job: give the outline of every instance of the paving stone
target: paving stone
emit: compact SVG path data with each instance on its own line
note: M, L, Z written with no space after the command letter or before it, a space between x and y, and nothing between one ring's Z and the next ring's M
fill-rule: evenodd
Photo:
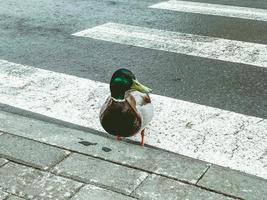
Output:
M0 200L4 200L8 195L8 194L0 190Z
M138 145L133 145L123 142L119 142L112 139L82 131L75 130L49 123L23 117L12 114L6 113L1 118L1 111L0 114L0 120L7 121L5 126L0 127L6 131L18 135L50 144L52 144L82 153L102 158L149 171L172 177L176 179L183 180L193 183L195 183L206 170L208 166L207 162L202 162L198 160L189 158L175 154L149 148L142 148ZM14 122L19 125L16 127L12 126ZM103 151L106 149L110 151Z
M72 199L73 200L111 200L135 200L135 198L134 198L117 193L112 191L101 188L91 185L87 185L78 192Z
M198 184L199 185L229 194L240 198L252 200L267 200L267 180L236 171L230 170L229 169L216 166L212 166L203 177Z
M61 161L69 152L66 151L55 147L37 142L19 137L7 134L4 134L0 136L0 156L23 163L30 165L37 168L44 169L48 169L52 166Z
M152 175L146 179L135 191L132 196L134 196L141 199L152 200L164 200L162 199L171 200L215 200L213 199L220 200L228 200L232 199L220 194L213 193L188 184L185 184L178 181L155 175Z
M84 182L102 186L112 190L127 194L129 194L146 178L148 174L144 172L115 164L101 160L97 159L91 157L78 154L72 154L66 159L54 168L55 172L68 177Z
M94 137L94 139L90 138L90 143L97 143L97 145L93 145L85 147L79 143L81 141L77 141L71 144L69 144L67 148L70 148L80 152L110 160L126 165L135 167L144 170L164 175L193 183L196 183L197 181L206 170L209 164L201 161L188 158L187 157L164 151L157 150L150 148L142 148L138 145L131 145L127 143L123 142L114 141L100 136L88 136L86 137ZM107 152L103 151L101 147L108 147L111 151ZM68 145L64 144L65 148Z
M208 167L208 163L188 158L187 157L164 151L157 150L150 148L141 148L137 145L130 145L127 143L114 141L103 137L100 137L94 140L88 140L91 141L96 141L99 143L93 147L89 147L85 148L77 142L72 145L68 147L80 152L99 157L117 162L126 165L131 166L152 172L164 175L175 178L180 180L184 180L192 183L196 183L197 181L206 170ZM105 152L100 148L104 146L112 150L109 152Z
M195 184L207 169L209 165L208 163L202 162L198 160L193 159L184 157L184 156L173 154L174 153L160 152L158 150L158 156L156 156L155 165L157 166L154 171L156 173L181 180L187 181Z
M6 163L9 161L3 158L0 158L0 167Z
M47 172L43 172L32 168L21 165L14 163L10 162L0 168L0 189L1 187L5 190L15 195L22 197L26 199L47 200L51 199L52 200L58 200L69 199L70 196L74 194L77 189L82 186L82 184L72 180L65 178L57 176Z

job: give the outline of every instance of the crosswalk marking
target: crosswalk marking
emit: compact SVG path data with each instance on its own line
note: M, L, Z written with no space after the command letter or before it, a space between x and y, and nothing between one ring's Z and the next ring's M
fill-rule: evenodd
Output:
M213 4L196 2L169 0L171 1L167 1L155 4L148 7L153 8L162 9L175 11L193 13L203 14L210 15L221 16L239 18L248 19L252 20L267 21L267 10L263 9L260 9L227 5Z
M73 34L75 36L87 37L100 40L141 47L189 55L219 60L252 65L259 67L267 67L267 45L240 41L230 40L219 38L189 34L148 28L114 23L106 23L106 24L87 29Z
M267 120L206 106L158 95L152 95L152 101L155 107L155 117L146 132L146 143L154 146L172 151L177 153L246 172L252 174L267 178L267 156L266 152L267 136ZM101 105L109 93L109 89L108 84L68 75L14 63L4 60L0 60L0 103L6 104L69 122L103 131L99 122L98 116ZM139 135L132 139L140 141Z

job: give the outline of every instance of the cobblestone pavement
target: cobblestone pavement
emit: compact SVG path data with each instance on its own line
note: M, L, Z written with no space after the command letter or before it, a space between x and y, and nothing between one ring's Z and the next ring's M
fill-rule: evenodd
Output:
M112 138L89 132L65 127L61 125L30 118L5 111L0 111L0 200L45 199L55 199L89 200L93 199L112 200L157 199L161 200L184 199L217 199L237 199L262 200L267 199L267 181L263 179L201 161L147 146L143 147L126 141L117 141Z

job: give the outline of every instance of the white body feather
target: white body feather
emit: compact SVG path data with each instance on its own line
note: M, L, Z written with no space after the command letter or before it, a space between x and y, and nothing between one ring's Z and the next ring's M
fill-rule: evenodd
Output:
M134 97L136 101L136 108L141 117L141 129L139 130L142 130L149 124L153 117L154 113L154 109L152 103L148 103L144 104L143 101L143 96L144 96L148 95L143 93L136 91L131 92L131 93Z

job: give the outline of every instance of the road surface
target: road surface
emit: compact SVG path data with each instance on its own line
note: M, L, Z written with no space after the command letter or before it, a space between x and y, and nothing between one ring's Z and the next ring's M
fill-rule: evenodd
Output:
M32 0L22 1L6 1L0 0L0 103L87 127L102 131L98 121L98 110L108 94L108 83L113 71L119 67L129 68L135 73L139 80L153 89L152 97L156 110L156 116L147 131L146 143L184 155L239 170L267 179L267 55L267 1L227 1L160 1L156 0L134 1L93 1L45 0L36 2ZM140 140L137 136L133 140Z

